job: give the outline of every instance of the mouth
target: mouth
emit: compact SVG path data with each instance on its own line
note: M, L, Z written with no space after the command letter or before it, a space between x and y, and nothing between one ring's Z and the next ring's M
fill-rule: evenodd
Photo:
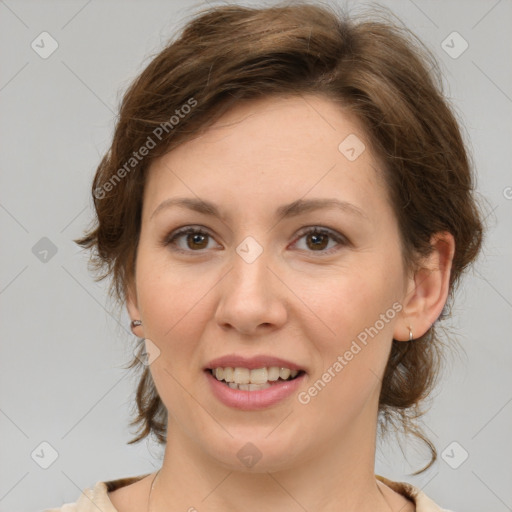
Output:
M218 357L210 361L203 368L211 393L216 399L227 407L244 411L261 410L274 407L286 402L304 386L309 370L302 364L268 354L259 354L248 357L237 353Z
M257 368L251 369L243 367L218 367L208 368L204 371L211 374L217 381L234 390L247 391L260 391L282 383L292 381L300 377L305 374L305 370L274 366Z

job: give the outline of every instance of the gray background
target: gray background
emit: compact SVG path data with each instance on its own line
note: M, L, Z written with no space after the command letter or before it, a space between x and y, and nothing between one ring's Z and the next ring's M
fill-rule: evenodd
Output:
M108 146L120 95L153 54L204 3L167 1L6 1L0 1L1 74L0 79L1 180L0 185L1 252L0 303L2 317L0 423L0 511L39 510L77 500L81 490L99 481L149 473L159 467L160 448L153 442L129 446L128 420L136 384L121 367L130 359L137 340L128 330L128 316L109 313L105 284L96 284L87 270L86 257L73 242L91 220L90 184L99 159ZM441 458L427 473L413 478L408 473L422 466L423 453L410 441L403 442L404 458L396 442L378 448L376 473L417 485L442 506L461 512L512 510L512 395L511 290L512 134L511 1L383 1L435 52L442 66L448 95L461 120L478 172L478 191L487 200L486 212L489 231L482 257L461 288L450 325L462 345L461 357L453 357L423 423ZM43 60L30 46L43 30L49 32L60 46L51 56ZM470 44L457 59L447 54L441 43L455 30ZM59 456L46 470L39 466L51 463L52 448ZM460 38L451 45L460 50Z

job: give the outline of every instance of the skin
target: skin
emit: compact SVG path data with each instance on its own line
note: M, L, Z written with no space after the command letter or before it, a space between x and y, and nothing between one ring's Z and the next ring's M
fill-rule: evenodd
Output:
M446 301L454 244L452 235L441 232L431 239L435 249L414 275L403 266L397 221L390 204L377 159L368 145L356 161L349 161L337 148L350 133L365 141L365 134L356 120L327 98L309 96L270 98L239 104L205 132L152 163L145 189L135 279L129 283L127 306L131 318L143 321L136 334L151 341L161 352L149 367L159 394L168 411L168 437L163 464L151 500L151 510L250 511L271 510L302 511L414 511L413 503L374 479L378 394L393 338L407 343L410 325L416 338L424 334L438 317ZM402 308L307 405L299 402L296 395L261 411L241 411L227 407L214 397L202 370L211 359L225 354L274 355L297 363L308 372L299 391L306 391L349 347L358 334L376 323L397 301ZM365 217L334 209L322 209L286 219L275 218L275 208L298 199L334 198L354 204ZM119 512L146 509L152 475L109 495ZM223 214L221 219L175 206L153 213L159 204L171 197L197 197L216 203ZM188 252L180 253L161 242L183 225L199 227L210 235L198 241L183 234L174 247ZM248 236L252 236L264 250L250 265L234 250ZM349 240L343 244L328 236L316 243L300 231L311 226L326 227ZM263 456L252 468L245 467L236 453L250 441Z

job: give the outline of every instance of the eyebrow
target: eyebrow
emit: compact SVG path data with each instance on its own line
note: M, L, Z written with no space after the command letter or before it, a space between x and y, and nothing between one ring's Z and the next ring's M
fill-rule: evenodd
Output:
M333 198L320 198L316 199L299 199L290 203L277 208L275 214L277 218L289 218L320 209L335 208L344 212L358 217L365 220L369 220L363 210L351 203ZM222 217L218 207L214 203L201 199L195 198L180 197L167 199L158 205L151 215L150 219L160 212L174 206L185 208L207 215L219 218Z

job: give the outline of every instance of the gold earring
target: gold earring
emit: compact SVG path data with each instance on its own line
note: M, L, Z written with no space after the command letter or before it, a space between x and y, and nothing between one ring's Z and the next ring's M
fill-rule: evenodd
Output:
M409 328L409 340L407 341L412 341L413 339L413 334L410 326Z

